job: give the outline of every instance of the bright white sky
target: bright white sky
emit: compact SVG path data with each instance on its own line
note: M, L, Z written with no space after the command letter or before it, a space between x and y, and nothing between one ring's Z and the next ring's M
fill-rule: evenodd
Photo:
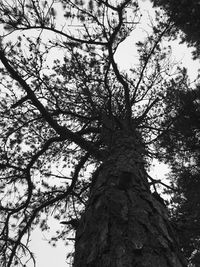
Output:
M62 241L58 242L56 247L51 247L46 239L53 233L58 229L64 227L56 221L55 223L53 220L51 228L48 232L42 233L38 228L33 232L30 244L30 249L35 254L36 262L36 267L69 267L70 263L66 263L66 257L67 253L71 248L65 247ZM116 59L120 65L121 69L128 69L135 65L136 59L137 61L134 47L134 43L139 40L141 40L142 34L142 30L135 32L126 39L119 47L117 52ZM179 45L177 40L169 43L171 44L173 51L173 57L177 60L181 62L183 66L187 67L191 78L191 80L195 79L197 76L199 65L199 61L193 61L191 55L191 49L187 48L186 45ZM168 168L165 164L160 164L154 160L154 167L152 167L150 174L153 178L164 179L167 172L168 172ZM142 3L143 8L148 12L152 13L151 3L147 0ZM142 27L147 22L147 18L143 15ZM32 267L32 264L28 264L27 267Z

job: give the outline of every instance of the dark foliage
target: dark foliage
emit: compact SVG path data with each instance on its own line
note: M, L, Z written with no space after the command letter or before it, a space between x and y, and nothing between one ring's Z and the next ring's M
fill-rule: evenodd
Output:
M187 83L185 82L180 84L180 89L175 91L169 95L168 102L167 103L170 116L166 120L167 124L173 116L173 122L170 128L171 132L163 136L163 140L162 144L171 155L168 159L172 167L172 175L174 183L178 187L178 192L174 197L176 204L174 218L179 226L180 228L180 239L186 255L191 261L194 266L199 266L199 232L198 227L200 222L199 219L199 209L200 201L198 191L200 180L199 172L200 166L200 91L198 84L194 90L189 89ZM177 1L153 0L154 5L163 8L169 18L176 25L174 26L183 31L182 37L182 41L187 42L190 46L194 46L195 50L193 53L194 58L199 58L200 54L200 1ZM173 83L169 86L174 87ZM186 89L181 90L182 86Z
M177 28L182 30L184 33L184 35L182 35L182 41L185 42L185 41L190 45L195 47L196 49L194 52L194 58L200 57L200 2L197 0L192 1L188 0L152 0L155 6L162 7L166 12L169 17L174 23Z
M159 149L160 157L165 159L171 166L172 170L170 175L171 177L171 185L176 189L173 193L172 206L172 219L175 223L178 230L180 242L186 256L194 266L199 266L199 244L200 233L199 229L200 219L200 196L199 192L200 186L200 106L200 89L198 85L194 89L189 88L187 81L188 79L186 69L183 75L185 78L176 83L172 80L169 85L169 89L166 98L166 103L168 112L164 122L169 125L171 123L167 132L163 134L160 140ZM175 88L178 85L175 91L170 89Z

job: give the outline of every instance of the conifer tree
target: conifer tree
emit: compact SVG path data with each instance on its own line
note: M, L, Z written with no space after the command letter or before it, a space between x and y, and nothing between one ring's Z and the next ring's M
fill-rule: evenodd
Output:
M173 110L174 115L170 111L166 122L174 118L169 133L163 136L162 143L165 147L167 151L167 162L172 166L171 179L178 189L174 195L174 199L176 203L173 215L174 219L179 226L179 238L185 254L191 261L192 266L199 266L199 234L198 230L199 220L199 199L198 195L199 181L199 125L199 83L194 86L189 85L186 69L185 72L185 81L181 86L179 83L179 90L174 90L166 99L169 111ZM199 59L200 51L200 34L199 30L200 22L200 1L189 1L153 0L154 5L163 9L169 20L173 22L175 28L173 36L178 37L178 29L182 39L182 42L186 42L190 46L194 47L193 55L194 59Z
M159 141L158 148L160 159L165 160L171 167L171 171L170 175L171 179L171 185L174 190L168 190L173 194L172 203L172 218L178 230L179 238L183 251L192 264L191 266L199 266L199 225L200 221L199 214L199 207L200 203L199 194L200 178L199 174L200 164L200 152L199 148L200 132L200 107L199 103L200 99L200 92L198 84L194 87L189 86L187 72L185 69L184 72L185 80L177 83L172 80L169 85L169 91L165 99L167 112L163 123L169 126L169 120L171 124L167 132L163 134ZM171 86L175 89L172 92Z
M52 237L52 243L61 237L66 241L70 230L76 230L74 259L73 266L144 266L181 267L187 265L181 254L174 229L169 220L167 208L161 198L151 191L152 180L147 173L150 159L156 155L154 144L164 132L168 130L169 125L161 125L166 113L164 102L168 86L167 80L173 73L173 67L168 58L170 51L162 46L162 40L171 31L171 24L167 22L154 25L148 33L147 38L137 43L138 53L138 61L128 74L121 70L115 56L118 47L134 30L140 22L140 9L137 1L131 0L111 1L105 0L62 0L56 1L20 0L4 1L0 2L0 21L2 30L0 51L1 69L1 99L0 104L1 122L1 161L0 165L1 175L1 194L0 211L1 215L0 234L0 258L3 266L9 267L26 264L22 255L29 255L34 261L34 257L27 244L32 230L38 225L44 230L48 228L47 218L52 215L66 226L66 230L58 231L57 237ZM90 175L89 170L91 165L96 170Z
M178 36L177 32L178 33L177 29L181 30L181 34L182 42L186 42L189 46L195 47L195 51L193 53L194 58L199 58L200 54L200 33L199 29L200 25L200 2L197 0L192 1L186 0L151 0L154 4L155 7L161 7L166 13L169 19L173 22L176 29L174 32L173 36Z

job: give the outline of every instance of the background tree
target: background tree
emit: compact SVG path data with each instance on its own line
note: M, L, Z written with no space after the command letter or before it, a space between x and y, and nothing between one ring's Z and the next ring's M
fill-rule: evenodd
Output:
M174 122L171 126L170 134L163 136L162 146L164 145L167 151L172 153L170 158L168 157L168 162L172 167L171 177L173 178L173 183L177 185L178 191L173 198L176 200L176 208L173 215L175 220L178 220L179 227L181 228L179 237L186 256L191 259L192 266L199 266L199 234L198 230L199 220L199 199L198 195L199 181L199 85L193 86L189 86L187 74L185 71L185 82L180 87L184 86L184 90L174 90L167 101L168 109L174 113L169 112L171 119L174 118ZM155 6L160 7L164 10L169 18L180 31L183 43L184 41L190 46L196 47L193 53L194 58L199 58L200 53L199 16L200 14L199 1L174 1L156 0L151 2L153 2ZM177 36L177 31L175 29L174 36ZM169 118L166 118L166 123L169 123ZM174 142L171 146L171 141L176 141L176 146ZM174 84L169 85L174 87Z
M165 99L168 112L163 123L169 125L169 122L171 122L168 132L163 134L159 141L158 149L161 158L171 165L171 171L170 175L171 179L171 186L175 189L173 192L172 217L177 226L179 234L179 238L185 254L192 264L191 266L199 266L199 260L199 207L200 203L199 194L200 179L199 174L200 161L199 146L200 130L199 125L199 116L200 108L199 104L200 96L199 86L198 85L194 88L189 87L187 72L184 70L185 79L180 82L176 83L172 80L169 84L169 91ZM172 91L171 87L175 88L178 84L178 88Z
M186 266L185 260L180 253L173 229L169 222L167 210L161 198L151 192L150 187L155 181L149 178L147 171L149 160L156 154L152 146L162 133L168 130L169 125L163 127L162 123L165 113L163 105L168 86L167 81L174 72L167 57L170 51L162 47L162 40L171 28L171 24L163 22L148 32L148 38L137 43L139 60L136 67L132 69L130 75L120 71L115 59L115 54L119 45L138 25L140 18L140 11L137 1L126 0L120 1L33 1L0 1L0 19L4 32L1 37L0 59L2 63L1 94L1 202L0 206L1 218L1 246L0 255L3 266L21 265L25 264L21 254L28 254L35 261L27 245L31 231L38 224L42 230L48 229L47 218L52 214L67 225L66 230L51 238L53 242L60 238L66 239L70 229L77 228L75 244L74 266ZM92 175L88 171L90 165L97 169Z
M200 23L200 4L198 0L191 1L187 0L180 0L182 1L174 0L152 0L152 3L153 1L155 7L160 7L164 9L170 20L174 22L175 27L176 27L182 31L181 37L182 39L182 43L186 41L188 45L193 46L195 47L195 51L193 53L194 58L196 58L200 56L200 33L199 29ZM178 35L177 34L177 30L174 31L174 36Z

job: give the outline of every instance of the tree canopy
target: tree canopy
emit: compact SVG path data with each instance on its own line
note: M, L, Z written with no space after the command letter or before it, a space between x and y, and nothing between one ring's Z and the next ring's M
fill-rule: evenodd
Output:
M199 234L198 230L199 220L199 198L198 194L199 182L199 110L199 85L189 86L187 82L182 83L184 84L179 84L179 89L171 92L165 100L167 104L169 112L165 119L165 123L169 123L173 116L173 121L167 134L162 135L161 147L165 146L165 159L172 166L172 171L170 175L172 179L172 185L176 185L177 191L174 196L174 209L173 218L179 226L179 237L186 256L190 259L192 266L199 266ZM185 42L190 46L196 47L193 53L194 58L199 58L199 43L200 39L199 30L199 1L165 1L155 0L153 5L161 7L164 10L168 17L174 24L176 28L182 30L181 37L183 42ZM184 70L185 81L188 81L188 75L186 70ZM175 31L173 35L177 35L177 31Z
M200 132L199 123L199 117L200 113L199 101L200 97L199 92L199 86L192 88L188 88L188 83L183 83L179 84L177 89L169 93L165 100L166 102L168 112L163 123L169 125L169 121L172 122L167 132L160 138L158 148L161 157L171 165L171 172L170 174L172 187L174 187L172 206L172 215L173 219L177 225L182 246L185 254L191 261L194 265L191 266L198 266L199 262L199 232L198 228L199 222L199 198L198 189L200 184L199 169L200 165L199 144L199 136ZM188 80L187 71L184 69L185 80Z
M196 58L200 56L200 33L199 29L200 23L200 4L198 0L193 1L185 0L177 1L179 0L152 0L152 1L156 7L160 7L164 9L170 20L174 22L175 26L183 32L185 34L181 34L182 38L182 42L187 42L190 46L194 46L195 50L193 54L195 59ZM175 31L175 35L177 35L177 31Z
M68 227L58 230L56 237L52 237L52 244L62 237L66 242L66 236L76 227L76 223L84 209L92 182L92 169L97 168L112 152L115 146L116 135L121 131L127 134L136 132L143 145L146 170L148 169L150 160L158 155L155 146L163 135L168 132L174 118L171 108L182 107L178 99L174 97L171 107L166 101L171 94L170 102L175 90L187 83L184 70L178 69L170 59L170 47L164 47L162 41L172 31L172 24L168 20L164 21L157 12L157 23L153 23L146 37L136 44L138 56L137 64L127 73L121 70L115 58L118 46L140 25L141 11L137 1L130 0L116 1L106 1L102 0L90 1L75 0L63 1L12 0L0 2L1 43L0 47L1 73L1 90L0 113L1 137L0 188L1 197L0 208L1 219L0 230L0 256L3 266L21 265L25 264L24 255L35 260L27 245L32 231L38 224L45 231L48 227L48 217L52 216L59 221L65 221ZM172 140L174 145L173 135L169 135ZM151 179L149 184L154 184Z

